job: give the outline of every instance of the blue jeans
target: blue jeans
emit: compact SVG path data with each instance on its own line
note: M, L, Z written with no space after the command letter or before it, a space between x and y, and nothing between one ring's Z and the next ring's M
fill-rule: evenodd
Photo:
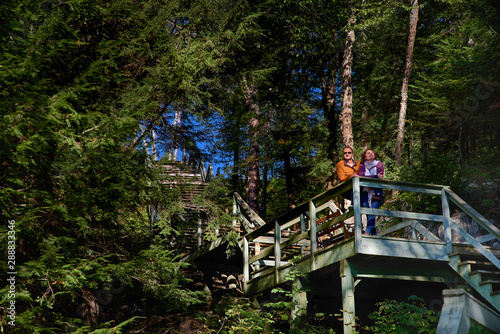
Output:
M371 206L369 206L368 197L368 193L366 192L361 192L361 199L362 207L373 208L377 209L378 208L383 204L383 199L381 200L374 200L372 197ZM376 216L374 215L367 215L367 224L365 233L369 234L370 235L377 235L376 231L375 222Z

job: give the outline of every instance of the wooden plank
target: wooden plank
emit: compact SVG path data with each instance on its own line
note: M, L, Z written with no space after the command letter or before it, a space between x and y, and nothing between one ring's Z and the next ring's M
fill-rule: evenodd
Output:
M315 260L315 267L318 269L328 266L338 262L343 259L351 257L355 255L354 248L354 240L350 239L333 247L324 249L316 253ZM253 295L274 287L275 283L274 271L272 268L258 277L251 279L248 283L247 295ZM297 270L302 273L306 274L310 271L311 263L310 265L311 256L309 255L301 258L293 267L290 265L280 267L279 272L279 279L282 283L291 271L292 270Z
M356 274L356 278L364 278L387 279L392 279L412 281L429 282L444 283L451 282L445 278L441 276L419 275L393 275L387 274L389 275L381 274Z
M485 327L494 333L500 333L500 313L494 310L482 302L466 291L466 311L468 315L471 319Z
M258 264L267 267L275 267L276 265L276 261L272 260L261 260L257 261ZM282 260L279 265L278 267L279 267L290 264L290 262Z
M362 235L362 226L361 211L360 209L361 205L361 201L360 184L359 177L355 177L351 179L353 184L353 200L354 226L355 252L358 252L361 246L362 240L361 233Z
M329 228L330 227L338 224L338 223L343 221L353 216L355 214L351 211L349 211L339 216L337 216L330 221L327 222L319 225L317 225L317 233Z
M470 320L467 314L466 309L465 297L462 295L454 295L446 294L444 289L444 304L441 313L436 331L436 334L466 334L469 332Z
M244 243L243 252L243 276L244 292L248 291L247 290L247 286L246 282L248 282L250 278L250 272L249 251L249 244L247 238L243 238L243 245Z
M342 292L342 301L343 323L343 333L348 334L355 333L356 322L355 317L355 306L354 285L354 281L351 270L351 267L347 259L340 260L340 272Z
M249 232L253 230L255 226L249 221L248 221L244 215L240 213L238 217L240 218L243 223L244 230L247 232Z
M461 209L465 212L475 221L490 233L496 237L496 239L500 240L500 230L475 210L468 204L462 199L452 191L449 189L445 189L447 194L452 201L454 203Z
M402 229L409 226L412 226L412 222L411 221L407 221L405 222L399 223L391 226L378 233L378 235L379 237L384 236L386 235Z
M492 263L498 268L500 269L500 260L492 253L488 250L468 233L468 232L461 227L454 221L450 219L450 226L456 231L465 239L476 249Z
M310 270L313 271L315 270L314 253L316 252L317 248L316 216L316 207L312 199L309 203L310 221L310 225L309 230L310 234L309 236L311 244L311 260L310 264L311 264Z
M441 215L431 214L418 213L414 212L399 211L379 209L366 208L362 207L359 212L362 214L368 214L372 215L400 218L431 221L442 222L443 218Z
M450 223L451 218L450 217L450 213L449 198L448 194L443 187L441 198L442 204L443 224L443 228L444 240L446 241L448 254L452 252L452 237Z
M379 179L373 178L363 177L359 177L361 187L367 186L368 187L373 187L385 189L390 189L404 191L409 191L423 193L441 195L441 189L446 186L439 185L415 183L400 181Z
M237 200L238 204L242 207L245 212L250 218L253 221L257 223L257 225L262 226L266 224L266 223L259 215L255 213L241 197L236 191L234 194L234 198Z
M403 239L371 236L364 236L363 238L362 245L358 253L381 256L385 256L409 258L442 261L448 261L448 256L446 250L446 244L443 242L435 242Z
M318 207L327 202L331 199L341 195L344 192L352 188L352 185L350 181L346 181L331 189L324 192L314 197L310 200L314 202L316 207ZM293 209L281 215L277 219L281 226L282 225L294 219L307 211L309 207L309 200L298 205Z
M281 245L280 247L281 241L281 232L279 223L276 220L275 225L275 248L274 246L275 252L275 276L276 280L275 282L277 286L280 283L278 279L279 278L278 273L279 268L281 263Z
M306 230L306 232L296 234L292 237L285 241L286 242L281 243L281 246L283 249L291 245L295 244L299 244L299 242L308 237L309 235L309 234ZM304 243L300 243L301 246L302 245L307 245Z
M414 229L418 231L420 233L426 238L430 241L438 241L436 242L442 241L442 240L431 232L420 223L418 221L414 221L412 225Z
M463 289L447 289L443 291L444 303L442 313L438 325L436 334L461 333L468 333L470 323L469 319L483 326L494 333L500 333L500 314L485 304Z
M476 237L476 239L480 244L493 240L498 239L495 235L491 234L487 234L489 235L484 235Z
M266 247L263 249L261 249L260 253L249 259L249 264L252 264L257 261L273 255L275 245L273 244Z

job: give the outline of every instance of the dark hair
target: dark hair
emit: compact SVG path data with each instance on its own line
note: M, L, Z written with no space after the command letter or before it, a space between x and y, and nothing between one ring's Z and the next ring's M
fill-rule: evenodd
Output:
M367 149L362 155L361 159L360 164L365 164L366 160L366 152L368 151L372 151L374 155L374 159L377 159L377 157L374 151L370 149Z

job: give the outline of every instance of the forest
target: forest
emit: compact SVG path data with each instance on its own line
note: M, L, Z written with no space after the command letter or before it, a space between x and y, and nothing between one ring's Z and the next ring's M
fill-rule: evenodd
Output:
M156 163L188 158L211 164L216 171L208 190L198 200L209 207L217 224L231 224L232 194L237 191L254 211L268 221L338 183L334 170L344 147L352 147L356 161L366 149L372 149L385 166L387 179L449 186L495 225L500 227L500 2L496 0L239 0L12 0L0 2L0 206L3 220L0 229L1 271L0 332L10 333L333 333L315 323L301 329L286 327L286 315L252 309L248 300L229 298L209 307L205 291L188 288L193 284L174 241L183 231L182 223L174 218L183 210L179 191L160 184ZM387 204L432 211L419 197L394 195ZM159 232L152 236L148 208L153 203L162 207ZM88 310L100 303L103 309L96 318L90 319ZM397 333L372 327L366 333Z

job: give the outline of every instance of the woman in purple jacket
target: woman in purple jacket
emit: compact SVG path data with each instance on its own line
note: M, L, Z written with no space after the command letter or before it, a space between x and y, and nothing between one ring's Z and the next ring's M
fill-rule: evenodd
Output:
M359 171L359 176L371 177L376 178L383 179L384 175L384 167L382 162L377 160L375 153L369 149L363 153L360 164ZM361 194L361 202L363 207L374 208L379 208L383 202L383 194L381 189L375 188L363 187ZM364 234L369 235L376 235L375 221L376 217L375 215L367 215L367 223L366 230Z

